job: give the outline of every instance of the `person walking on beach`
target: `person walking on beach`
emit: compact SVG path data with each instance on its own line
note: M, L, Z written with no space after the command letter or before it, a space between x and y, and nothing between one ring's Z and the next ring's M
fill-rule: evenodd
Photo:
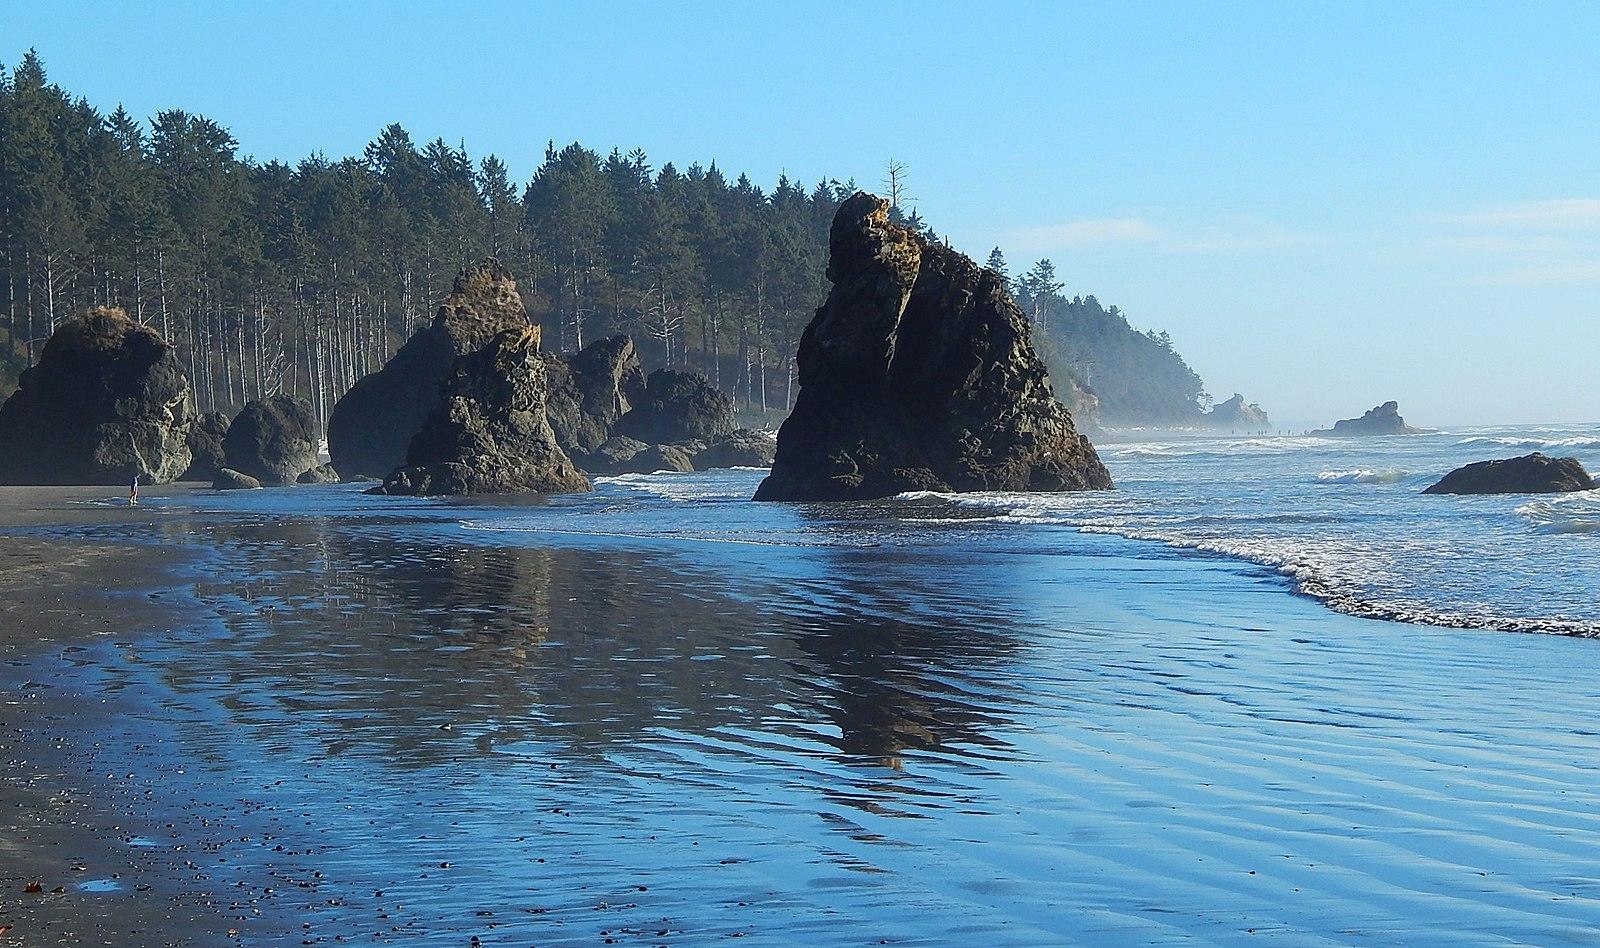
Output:
M139 489L140 475L136 472L133 476L131 482L129 500L130 505L139 505Z

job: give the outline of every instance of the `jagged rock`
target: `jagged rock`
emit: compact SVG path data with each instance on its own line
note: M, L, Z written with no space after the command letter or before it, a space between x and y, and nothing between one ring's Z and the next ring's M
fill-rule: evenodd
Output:
M738 467L771 467L776 451L776 441L765 433L748 429L740 429L720 437L692 456L695 470Z
M227 464L223 442L230 423L228 416L220 412L212 411L200 415L190 430L188 444L192 459L189 467L180 479L186 481L208 481L214 478L219 470Z
M665 444L697 439L709 441L734 429L732 400L702 374L659 368L647 377L644 391L632 409L618 420L614 432L654 444Z
M805 330L798 353L800 391L794 409L780 430L774 467L755 494L757 500L827 500L883 497L910 490L967 491L975 490L1048 491L1111 488L1111 478L1090 443L1075 430L1070 414L1055 398L1046 369L1031 346L1028 323L996 275L949 248L927 242L912 230L888 221L889 202L859 191L839 207L830 231L829 296Z
M1270 430L1271 426L1269 418L1258 403L1246 403L1243 395L1236 393L1228 400L1214 406L1204 417L1208 426L1215 429L1232 431L1259 432Z
M262 483L256 478L228 468L221 468L215 474L212 485L215 490L261 489Z
M645 380L634 343L628 335L616 335L595 342L569 357L548 354L544 355L549 383L547 414L558 443L571 456L591 454L609 439L618 420L640 400L645 390Z
M452 291L441 303L430 326L418 332L377 372L360 379L336 404L328 420L329 449L333 466L348 475L384 476L405 462L410 441L437 405L440 384L449 373L456 358L484 347L502 330L524 328L530 323L514 278L492 258L476 266L463 269L455 279Z
M191 387L173 348L155 330L135 324L121 309L98 307L61 323L42 349L39 362L22 373L18 388L0 408L0 484L128 484L137 473L147 484L177 480L192 463L187 440L196 416Z
M279 394L266 399L247 403L230 425L223 442L228 468L258 479L263 486L283 486L296 483L300 475L318 466L319 431L312 408L306 400L286 394Z
M1427 494L1483 494L1572 492L1595 489L1596 483L1576 458L1552 458L1536 452L1529 455L1511 459L1476 462L1452 471L1437 483L1423 491Z
M1313 435L1334 437L1402 435L1424 433L1425 429L1414 428L1406 424L1398 412L1398 402L1391 400L1369 410L1359 418L1336 421L1334 428L1312 431Z
M526 326L500 332L488 346L458 358L439 392L440 402L409 444L405 466L391 474L377 491L389 494L573 493L592 489L557 443L545 413L547 390L546 365L539 355L539 331Z
M341 477L331 464L321 464L316 467L302 473L296 478L296 483L306 485L340 483Z

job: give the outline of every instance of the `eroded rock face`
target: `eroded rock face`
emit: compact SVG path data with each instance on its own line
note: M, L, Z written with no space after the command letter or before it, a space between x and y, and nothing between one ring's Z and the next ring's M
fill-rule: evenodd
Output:
M181 479L187 481L211 481L227 463L223 444L230 422L228 416L220 412L212 411L200 415L190 430L188 444L191 454L191 464Z
M528 326L502 331L486 347L458 358L441 388L436 407L410 442L405 466L393 472L375 492L412 495L508 493L573 493L592 489L558 445L545 413L547 394L546 365L539 353L539 330Z
M0 407L0 484L128 484L136 473L148 484L177 480L190 466L189 434L196 417L191 387L173 348L152 329L138 325L119 309L98 307L61 323L43 348L38 363L21 374L18 389Z
M1423 433L1425 429L1415 428L1407 424L1398 412L1398 403L1392 400L1366 411L1361 418L1338 420L1333 428L1313 431L1313 435L1334 437L1402 435Z
M266 399L247 403L229 426L223 442L228 468L256 479L263 486L284 486L296 483L300 475L319 466L318 447L320 435L312 407L306 400L286 394L279 394Z
M888 201L859 192L839 208L830 233L829 296L806 329L798 353L800 392L794 409L780 430L772 472L757 490L757 500L832 500L876 498L911 490L964 491L982 490L1049 491L1110 488L1111 478L1087 439L1076 432L1070 414L1055 397L1044 365L1031 347L1028 324L996 275L947 247L927 243L912 231L888 221Z
M1425 490L1426 494L1484 494L1572 492L1595 489L1596 483L1576 458L1553 458L1537 452L1522 457L1472 463L1451 472L1438 482Z
M696 470L739 467L772 467L776 451L776 440L766 433L747 429L739 429L717 438L693 456L693 463Z
M619 419L631 410L645 392L645 379L634 343L628 335L616 335L595 342L567 358L552 354L544 355L549 383L549 394L546 412L558 443L573 457L593 453L610 438Z
M1246 402L1243 395L1236 393L1228 400L1214 406L1206 416L1207 424L1212 428L1222 430L1246 432L1259 432L1270 430L1271 426L1268 416L1258 404Z
M530 323L515 281L504 267L492 259L458 273L451 292L440 304L431 325L412 336L382 369L358 381L336 404L327 422L331 463L344 474L382 477L405 462L409 443L437 404L440 385L458 356L481 349L503 330L524 328Z
M667 444L692 440L709 441L734 429L732 400L703 374L660 368L648 376L643 393L631 410L620 418L615 428L616 433L654 444Z

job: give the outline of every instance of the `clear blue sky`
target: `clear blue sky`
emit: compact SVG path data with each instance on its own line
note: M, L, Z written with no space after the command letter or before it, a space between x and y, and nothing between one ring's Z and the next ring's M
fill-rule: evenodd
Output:
M0 8L0 57L9 65L36 46L53 79L107 111L120 102L137 115L177 106L217 119L257 158L355 154L388 121L503 157L524 180L550 141L644 148L654 163L712 161L768 185L783 171L808 183L827 176L876 185L890 156L908 163L916 206L933 226L975 257L1000 243L1016 266L1049 255L1074 291L1122 306L1137 326L1165 328L1220 400L1237 390L1262 401L1282 425L1325 423L1393 397L1416 424L1600 421L1600 4L1351 3L860 4L694 3L83 3L54 0Z

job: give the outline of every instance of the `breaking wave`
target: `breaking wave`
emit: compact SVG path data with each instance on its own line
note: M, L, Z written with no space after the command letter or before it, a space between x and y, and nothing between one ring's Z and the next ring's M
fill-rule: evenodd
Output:
M1524 517L1537 529L1545 533L1560 534L1577 534L1600 533L1600 489L1564 495L1556 498L1531 502L1516 508L1516 513Z
M1479 445L1525 449L1571 449L1600 447L1600 437L1590 436L1577 436L1562 438L1537 438L1510 436L1476 436L1458 440L1457 445Z
M1355 469L1342 471L1322 471L1317 476L1318 482L1325 483L1360 484L1390 484L1400 482L1411 476L1411 472L1398 469L1371 470L1367 469Z

